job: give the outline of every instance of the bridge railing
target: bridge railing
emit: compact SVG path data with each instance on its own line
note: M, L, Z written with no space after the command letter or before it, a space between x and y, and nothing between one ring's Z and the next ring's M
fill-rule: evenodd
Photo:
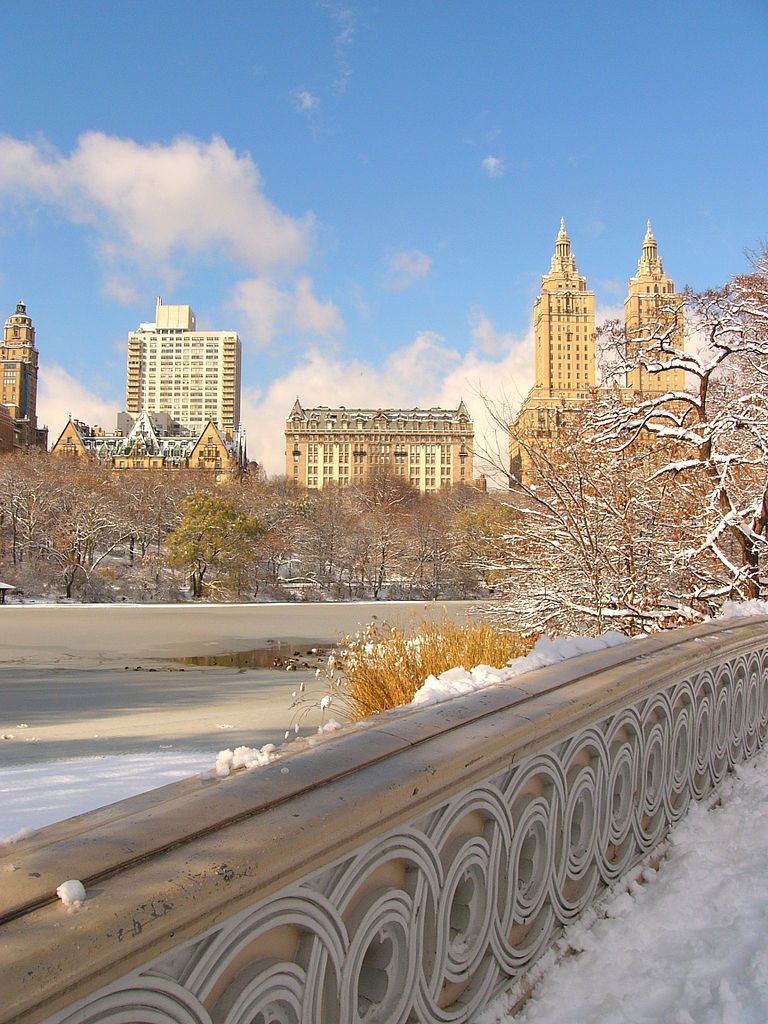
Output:
M768 616L690 627L587 655L519 677L513 685L496 687L434 706L388 713L355 727L322 745L223 780L199 776L61 823L4 850L0 862L0 1022L67 1024L354 1024L469 1021L491 997L521 975L597 894L653 851L692 799L702 798L737 763L757 751L768 729ZM72 877L85 882L88 900L70 911L55 898L56 886Z

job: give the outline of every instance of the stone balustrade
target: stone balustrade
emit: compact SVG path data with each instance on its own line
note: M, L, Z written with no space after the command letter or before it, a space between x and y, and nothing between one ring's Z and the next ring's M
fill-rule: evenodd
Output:
M530 965L596 895L654 850L691 800L705 796L731 766L756 752L768 729L768 617L705 624L635 641L521 676L510 686L496 687L434 706L386 713L319 746L226 779L197 777L52 826L4 851L0 863L0 1022L70 1024L376 1024L465 1022ZM69 877L83 880L89 897L81 908L67 910L55 897L56 886Z

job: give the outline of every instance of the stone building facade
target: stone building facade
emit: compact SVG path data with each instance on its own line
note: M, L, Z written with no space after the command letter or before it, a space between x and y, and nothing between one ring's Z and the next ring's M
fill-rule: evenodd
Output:
M12 452L16 446L15 424L8 410L4 405L0 404L0 454L6 454Z
M2 370L2 381L0 393L0 402L7 413L0 425L0 451L7 443L8 427L7 419L11 419L13 426L13 448L33 446L45 448L47 444L47 428L38 428L37 418L38 351L36 347L35 329L23 301L18 301L15 312L5 321L2 345L0 345L0 366Z
M400 477L423 494L452 486L473 484L473 424L463 400L456 409L373 409L316 407L303 409L298 397L286 421L286 478L297 484L317 490L330 485L344 486L360 483L373 473L384 471Z

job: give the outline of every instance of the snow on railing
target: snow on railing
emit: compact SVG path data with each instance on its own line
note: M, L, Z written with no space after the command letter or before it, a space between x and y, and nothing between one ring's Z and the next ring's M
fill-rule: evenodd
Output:
M522 975L596 896L655 849L692 800L705 796L734 764L755 753L768 731L768 616L709 623L583 654L437 704L380 715L313 748L250 772L188 780L47 829L12 846L0 861L0 1022L95 1024L110 1020L186 1024L354 1024L471 1021L490 998ZM54 893L62 877L83 880L86 899L67 907Z

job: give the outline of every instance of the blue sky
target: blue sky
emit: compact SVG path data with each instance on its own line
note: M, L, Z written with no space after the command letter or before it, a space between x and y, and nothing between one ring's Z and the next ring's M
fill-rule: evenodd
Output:
M69 412L110 425L124 398L124 338L139 321L152 318L155 296L191 304L205 326L240 330L244 345L244 413L251 455L280 470L282 422L297 391L306 404L456 404L462 394L479 422L484 418L478 391L515 398L531 385L530 316L540 274L547 269L560 216L565 216L577 262L603 309L618 307L638 257L646 219L651 216L667 270L679 285L715 286L746 266L745 253L766 240L768 3L752 0L625 3L406 2L99 2L11 1L3 5L4 66L0 126L0 315L7 316L22 296L35 320L42 363L41 412L55 435Z

